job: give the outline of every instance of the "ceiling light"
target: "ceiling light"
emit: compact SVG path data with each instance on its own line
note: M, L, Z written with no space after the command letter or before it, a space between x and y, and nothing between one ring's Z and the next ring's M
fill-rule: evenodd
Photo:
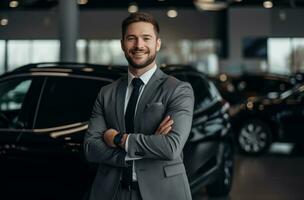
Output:
M242 2L242 0L235 0L235 2Z
M88 0L78 0L78 4L80 5L84 5L88 3Z
M8 24L8 19L6 18L4 18L0 20L0 25L5 26Z
M263 4L264 8L272 8L273 6L273 5L272 1L266 0L268 1L264 1Z
M167 16L170 18L174 18L177 17L178 13L177 10L173 9L169 9L167 12Z
M19 2L17 1L11 1L9 4L10 7L12 8L16 8L19 4Z
M128 8L128 12L130 13L134 13L138 11L138 7L136 3L131 3Z
M227 75L225 74L221 74L219 77L220 81L224 82L227 81Z
M221 10L227 8L228 4L226 0L194 0L194 4L199 10L208 11L214 11Z

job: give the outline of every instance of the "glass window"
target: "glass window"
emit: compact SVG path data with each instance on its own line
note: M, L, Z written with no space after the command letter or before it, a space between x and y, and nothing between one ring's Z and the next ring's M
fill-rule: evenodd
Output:
M303 72L304 70L304 39L302 38L296 38L292 39L292 43L293 49L292 54L293 62L292 60L293 67L292 71L295 72Z
M5 40L0 40L0 75L3 74L5 69L4 68L5 51Z
M77 50L77 62L84 63L88 62L87 61L87 41L85 40L78 40L76 44Z
M31 85L32 81L33 80L25 79L15 79L0 83L0 128L4 128L13 127L14 125L18 120L23 104L24 100L27 95Z
M191 64L197 69L207 74L214 75L218 73L219 63L218 53L220 49L220 43L215 40L179 40L181 41L169 42L163 43L159 53L157 57L159 64Z
M59 59L59 52L60 42L57 40L31 40L30 43L29 49L32 49L31 54L31 62L57 62Z
M17 67L27 64L35 62L57 62L59 59L59 48L60 44L58 40L9 40L8 43L8 67L9 71L14 69Z
M220 50L220 43L215 40L181 40L177 41L171 42L170 41L163 43L157 57L157 62L159 65L164 64L191 64L199 70L204 72L208 74L217 74L218 72L219 61L218 60L218 53ZM128 65L123 52L121 49L121 45L120 40L89 40L89 62L92 63L104 64L117 65Z
M104 64L119 65L127 65L127 62L121 49L121 44L120 40L90 40L89 45L89 62L92 63Z
M98 93L101 87L109 83L107 82L87 79L66 77L48 77L47 81L43 95L40 105L38 116L36 122L36 128L47 128L65 125L73 123L84 122L89 120L94 103Z
M291 69L290 68L290 56L292 51L291 46L290 39L288 38L272 38L268 40L268 53L269 72L273 73L282 74L289 74Z

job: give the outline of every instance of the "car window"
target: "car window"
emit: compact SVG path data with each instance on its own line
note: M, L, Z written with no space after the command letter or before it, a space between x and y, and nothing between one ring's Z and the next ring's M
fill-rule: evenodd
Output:
M101 87L109 83L110 82L88 79L81 78L61 77L48 77L47 80L40 104L39 110L36 121L35 128L47 128L60 126L75 123L88 121L90 117L94 102Z
M28 93L31 85L32 84L32 80L30 79L26 79L23 78L19 79L14 79L3 82L0 83L0 128L7 128L14 127L17 122L20 115L24 100Z
M218 99L218 97L220 97L219 93L214 85L205 78L199 75L198 75L187 73L183 74L173 74L174 76L183 81L189 82L191 85L194 91L195 101L195 107L205 108L209 107L211 103Z

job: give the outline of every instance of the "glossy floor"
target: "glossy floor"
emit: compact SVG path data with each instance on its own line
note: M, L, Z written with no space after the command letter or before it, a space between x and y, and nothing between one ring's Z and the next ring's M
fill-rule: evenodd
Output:
M193 200L304 200L304 152L297 149L294 149L288 153L288 146L273 146L271 152L258 157L251 157L240 155L236 155L234 182L232 190L228 197L214 198L208 198L206 194L202 191L201 193L194 196Z
M203 191L193 197L193 200L304 200L304 151L297 151L293 150L287 146L273 146L271 153L268 153L258 157L251 157L237 154L236 157L234 176L234 182L232 190L229 196L218 198L209 198ZM50 163L46 161L44 165L39 164L39 169L29 174L22 172L31 169L35 169L35 165L31 161L29 165L21 165L17 164L9 167L6 171L1 171L5 174L7 170L15 172L14 178L8 177L7 181L3 181L3 173L0 177L0 200L18 200L22 199L41 200L73 200L82 199L82 195L85 190L84 176L76 179L79 167L66 165L60 165L56 163L50 166ZM60 169L69 174L64 173L64 179L60 173ZM30 175L35 173L35 176Z

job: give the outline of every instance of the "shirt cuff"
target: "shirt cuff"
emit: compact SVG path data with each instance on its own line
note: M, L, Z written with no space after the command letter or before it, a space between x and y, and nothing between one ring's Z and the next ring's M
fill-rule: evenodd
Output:
M139 156L134 157L130 157L128 154L128 149L129 145L128 147L129 138L129 134L128 133L125 145L125 150L127 153L125 159L125 161L135 160L139 160L143 158Z

